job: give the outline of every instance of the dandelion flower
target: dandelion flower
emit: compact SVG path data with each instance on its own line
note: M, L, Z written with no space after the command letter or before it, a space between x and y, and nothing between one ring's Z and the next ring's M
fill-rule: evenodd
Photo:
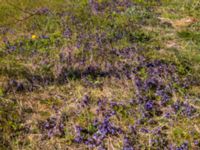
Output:
M36 35L32 35L31 37L33 40L37 38L37 36Z

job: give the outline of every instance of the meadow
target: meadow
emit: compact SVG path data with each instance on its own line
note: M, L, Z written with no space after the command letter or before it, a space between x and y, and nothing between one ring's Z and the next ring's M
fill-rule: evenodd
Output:
M200 150L200 0L194 0L36 0L0 0L0 137L0 150Z

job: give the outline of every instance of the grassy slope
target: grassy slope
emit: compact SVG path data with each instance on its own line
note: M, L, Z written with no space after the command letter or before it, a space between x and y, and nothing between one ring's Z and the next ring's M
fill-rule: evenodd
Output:
M159 1L144 2L140 0L135 0L133 6L100 0L95 4L90 3L86 0L40 0L36 2L28 0L20 0L20 2L13 0L6 1L0 0L0 30L1 34L0 51L0 149L87 149L88 145L82 142L77 144L74 139L77 135L75 128L80 126L88 130L89 134L84 135L89 137L97 130L93 122L96 117L101 121L110 110L115 110L116 114L110 118L112 123L123 130L124 134L115 135L107 134L103 141L103 145L108 149L123 149L125 135L131 141L129 145L133 145L137 149L162 149L171 147L174 149L187 141L189 149L200 149L200 144L196 144L200 138L200 121L199 117L200 107L199 99L200 95L200 49L200 25L199 21L200 3L196 0L187 0ZM134 83L137 77L142 79L145 85L147 79L154 76L161 79L165 86L170 85L171 89L169 102L164 106L160 104L162 96L156 96L154 87L145 93ZM154 62L156 60L160 60L169 67L174 65L176 71L159 72L153 76L148 73L148 68L142 64ZM181 104L178 112L174 111L174 106L178 101L186 102L196 111L189 116L182 113L184 108ZM142 98L153 99L155 107L151 110L145 110L146 102L137 103L139 89ZM55 122L65 127L48 135L53 129L44 127L52 117L56 118ZM104 110L97 113L99 99L104 101ZM135 135L130 131L129 127L137 124ZM168 111L172 114L170 118L164 117ZM141 65L135 74L131 71ZM117 102L116 106L111 107L111 102ZM176 76L178 80L172 80L171 76ZM143 114L150 114L150 117L144 117ZM148 129L148 133L143 132L144 128ZM134 104L129 104L130 100L134 100ZM188 83L187 89L182 85ZM161 128L159 133L154 130ZM34 40L31 35L37 35ZM161 112L157 114L157 107ZM151 140L156 138L158 142ZM143 123L136 123L142 120ZM95 9L96 4L99 9ZM94 146L95 150L99 146Z

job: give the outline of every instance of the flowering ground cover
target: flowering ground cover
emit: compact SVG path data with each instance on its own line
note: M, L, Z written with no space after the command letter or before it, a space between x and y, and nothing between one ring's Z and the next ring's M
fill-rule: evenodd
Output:
M0 150L85 150L89 149L93 150L200 150L200 145L200 20L200 2L196 0L109 0L39 0L35 1L27 0L0 0L0 107Z

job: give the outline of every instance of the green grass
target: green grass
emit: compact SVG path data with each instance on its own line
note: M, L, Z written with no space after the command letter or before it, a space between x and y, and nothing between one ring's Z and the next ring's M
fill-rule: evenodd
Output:
M197 107L197 117L200 111L200 104L194 101L199 101L200 91L200 23L200 2L196 0L151 1L139 0L134 1L133 7L114 6L113 2L101 0L95 1L101 6L96 13L87 0L39 0L35 1L29 0L0 0L0 115L0 149L23 150L36 149L87 149L86 145L72 142L75 135L75 126L80 125L87 129L91 134L97 131L92 122L97 117L102 120L103 115L96 113L98 99L104 99L108 102L114 101L127 103L127 107L119 106L113 107L117 114L111 121L127 132L129 125L134 125L137 119L141 117L142 108L136 105L128 105L129 100L137 96L137 90L131 78L127 78L124 71L138 66L139 62L138 58L143 57L150 62L154 60L160 60L177 68L177 75L182 83L186 80L192 81L188 89L175 82L172 86L177 90L173 93L170 103L174 103L177 99L184 100L187 93L190 103ZM157 124L149 123L147 118L138 128L143 128L153 129L159 126L166 126L167 130L163 130L162 139L151 133L146 134L139 132L136 139L136 149L164 149L158 145L149 144L150 139L167 140L177 146L181 145L185 140L189 141L189 149L198 149L193 140L199 140L200 134L193 126L197 125L200 129L199 123L200 119L196 117L189 119L182 116L175 115L173 120L154 115L153 119ZM65 131L65 137L54 136L50 139L41 140L43 133L40 127L40 122L44 122L49 118L62 115L66 117L64 121ZM108 149L123 149L123 135L114 137L110 136L103 141ZM188 17L194 17L197 21L185 26L174 27L172 23ZM137 73L144 82L148 77L147 70L143 65ZM86 107L81 106L84 95L90 95L90 104ZM123 53L126 47L135 47L134 55ZM155 95L153 89L143 94L151 98ZM166 84L172 80L167 77L164 79ZM65 35L65 29L69 29L69 35ZM105 103L105 109L109 110L110 106ZM166 22L162 22L159 18L165 18ZM90 67L94 67L92 71L86 71ZM37 35L34 40L31 35ZM114 74L119 70L119 75ZM164 112L168 108L162 108ZM115 52L121 53L116 56ZM160 98L156 97L158 103ZM19 88L20 83L23 87Z

